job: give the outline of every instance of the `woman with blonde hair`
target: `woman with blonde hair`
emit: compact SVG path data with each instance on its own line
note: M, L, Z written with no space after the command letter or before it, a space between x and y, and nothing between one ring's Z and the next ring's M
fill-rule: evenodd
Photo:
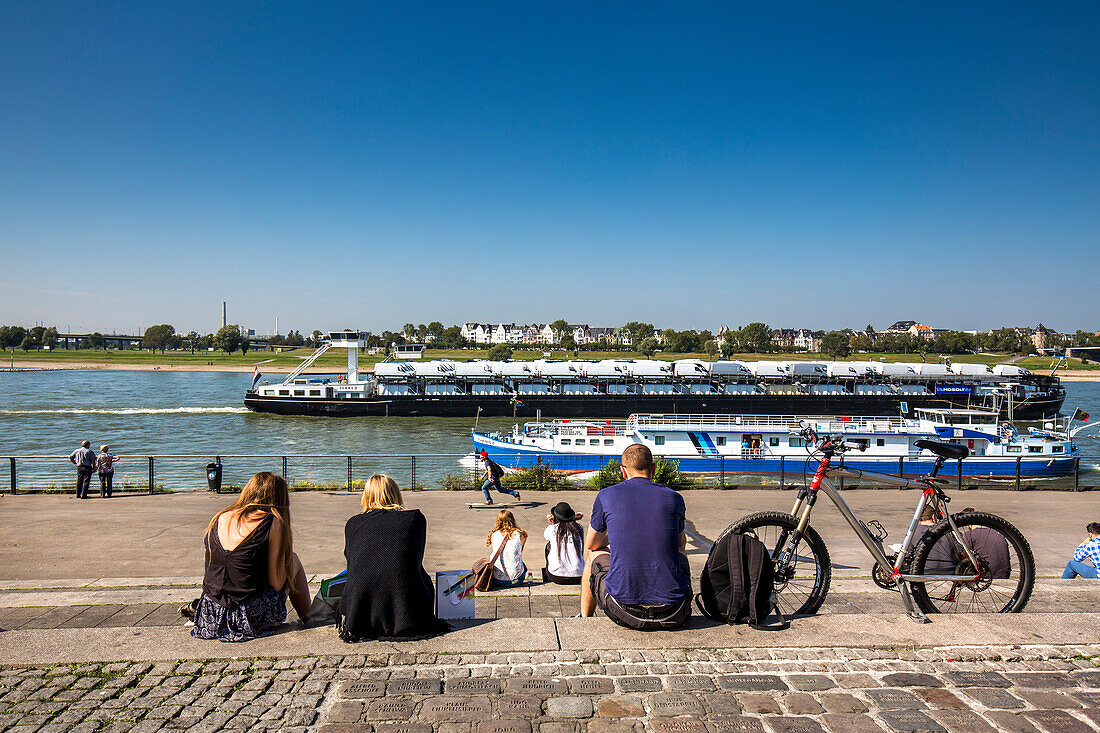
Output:
M202 594L195 609L193 635L197 638L242 641L272 633L286 618L286 603L288 595L300 619L308 618L310 599L305 573L293 548L288 485L282 476L262 471L251 478L234 504L218 512L209 523L205 535L205 568Z
M491 588L505 588L517 586L526 581L527 569L522 558L522 551L527 539L527 533L517 526L513 513L503 508L498 514L496 521L487 538L486 543L490 548L490 556L497 556L493 568L493 576ZM503 550L497 555L498 549L504 544Z
M426 521L419 509L405 510L400 489L392 477L377 473L367 480L361 499L362 512L350 518L345 527L345 557L347 561L347 580L340 598L337 624L339 635L344 641L353 642L370 639L403 640L433 636L447 630L450 626L436 617L434 587L422 564L426 541Z

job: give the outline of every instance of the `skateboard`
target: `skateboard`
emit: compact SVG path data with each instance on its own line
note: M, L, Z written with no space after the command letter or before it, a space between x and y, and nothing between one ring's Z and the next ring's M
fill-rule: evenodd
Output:
M466 507L473 509L489 509L512 508L520 506L526 506L525 502L519 501L521 502L499 503L488 504L482 503L468 503Z

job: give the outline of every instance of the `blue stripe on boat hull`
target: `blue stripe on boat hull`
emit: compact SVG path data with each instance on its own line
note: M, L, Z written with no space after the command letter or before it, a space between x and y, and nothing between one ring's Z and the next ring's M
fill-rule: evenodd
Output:
M577 472L598 471L610 461L619 459L617 455L562 453L548 452L540 448L502 443L474 434L473 440L476 451L484 450L498 463L506 468L521 469L541 465L562 471ZM782 472L791 477L805 471L812 473L818 461L791 456L785 459L782 466L779 458L741 458L708 456L672 458L679 466L679 470L692 473L757 474L778 474ZM1020 465L1020 478L1047 478L1072 475L1077 456L1067 455L1054 458L1022 458ZM963 461L962 475L981 478L1014 478L1016 474L1016 458L978 457ZM897 475L899 463L898 458L860 459L844 460L844 467ZM932 470L933 460L905 458L903 466L905 476L926 476ZM950 460L944 464L939 473L942 477L957 476L959 463Z

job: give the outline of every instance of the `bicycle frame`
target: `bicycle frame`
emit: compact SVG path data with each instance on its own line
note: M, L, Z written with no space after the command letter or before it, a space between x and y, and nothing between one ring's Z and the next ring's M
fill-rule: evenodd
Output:
M804 533L820 491L830 499L878 564L885 569L889 569L893 580L898 584L908 616L919 622L928 623L929 619L916 608L907 584L947 581L961 583L977 581L980 575L916 575L902 572L901 568L906 558L923 511L930 502L942 510L945 499L934 483L851 469L830 467L831 455L826 454L821 460L810 486L799 489L791 514L798 520L797 529L798 536ZM893 563L887 558L880 541L875 539L842 497L832 481L833 477L838 478L867 479L884 485L921 490L921 495L901 547ZM956 544L964 550L973 567L980 567L968 544L962 541L962 535L952 516L944 510ZM785 559L781 557L778 562L782 563Z

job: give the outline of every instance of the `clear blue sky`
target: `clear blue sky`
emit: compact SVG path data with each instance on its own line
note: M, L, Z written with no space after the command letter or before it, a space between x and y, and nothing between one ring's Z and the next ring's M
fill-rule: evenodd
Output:
M895 4L494 3L135 3L39 2L0 4L0 322L130 330L160 321L208 332L220 325L221 300L229 300L230 320L267 332L278 314L282 330L353 327L376 330L409 322L574 320L610 326L637 319L682 329L763 320L774 326L883 327L903 317L959 329L1042 322L1059 329L1100 328L1100 6L1096 2Z

